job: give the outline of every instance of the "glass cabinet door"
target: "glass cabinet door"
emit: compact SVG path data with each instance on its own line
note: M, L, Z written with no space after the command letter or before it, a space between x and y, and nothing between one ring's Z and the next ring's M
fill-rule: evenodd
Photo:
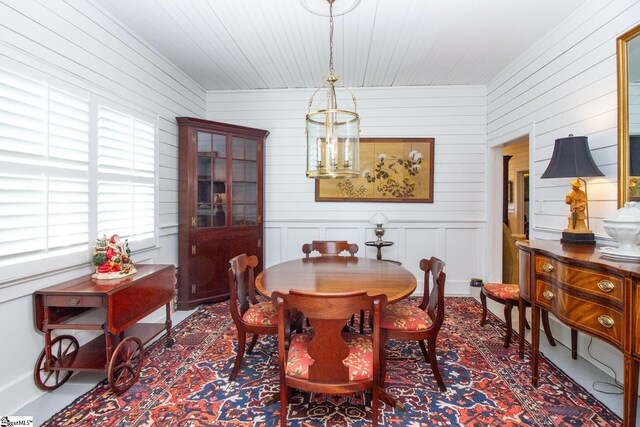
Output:
M258 190L258 144L257 140L238 137L233 136L232 142L232 226L237 226L254 225L258 224L257 212Z
M197 219L198 227L226 227L226 206L227 202L226 189L226 136L209 132L197 131L197 138L198 153L197 160Z

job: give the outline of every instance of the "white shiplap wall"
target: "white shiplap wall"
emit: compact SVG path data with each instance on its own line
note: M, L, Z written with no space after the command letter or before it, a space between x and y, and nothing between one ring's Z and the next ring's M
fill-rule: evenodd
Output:
M552 153L555 139L571 134L588 136L592 155L605 177L588 179L591 227L598 237L604 237L602 219L616 210L617 138L616 37L639 21L640 13L640 2L634 1L595 1L587 3L542 41L512 64L488 86L488 134L490 147L499 145L518 136L533 125L536 134L530 136L530 141L534 146L531 177L534 188L533 207L533 236L555 237L564 228L568 212L563 198L570 190L567 179L540 180L540 176L546 168Z
M418 267L419 261L422 257L439 256L447 262L447 294L468 294L470 277L485 277L485 181L486 113L485 88L474 86L449 86L445 87L358 88L355 92L361 117L361 137L435 137L434 204L416 203L315 202L314 181L305 177L306 147L304 121L308 99L314 90L207 91L207 119L266 129L270 131L265 150L265 265L269 266L284 260L300 257L302 244L315 239L332 239L343 238L359 244L361 256L375 257L375 248L365 247L364 242L375 238L369 219L378 208L389 217L385 239L395 242L394 246L384 249L383 257L400 261L419 278L418 292L422 292L422 276Z
M134 257L136 261L177 264L177 175L177 127L174 118L178 116L204 116L205 90L94 4L86 1L65 2L60 0L41 1L25 0L0 0L0 66L34 78L47 80L57 87L88 91L130 107L159 115L159 214L160 238L157 250ZM31 280L6 286L0 283L0 338L4 348L0 355L0 414L7 415L42 393L36 387L32 378L35 361L44 344L43 336L34 329L33 322L32 293L37 289L90 272L89 265L45 277L35 277Z
M488 131L489 147L497 147L528 132L532 151L530 177L533 193L531 209L532 238L558 239L569 215L564 196L570 191L569 179L539 179L549 163L555 139L571 134L588 136L591 151L595 161L605 176L587 179L588 183L591 227L599 239L606 238L601 221L617 209L617 122L616 55L616 37L640 22L640 3L636 0L595 0L586 3L544 39L514 62L488 85ZM619 352L596 340L591 352L613 365L620 376L622 363ZM555 324L554 335L568 343L568 328ZM582 337L580 343L582 355L590 359L585 353L586 338ZM489 210L489 216L500 208L494 202Z

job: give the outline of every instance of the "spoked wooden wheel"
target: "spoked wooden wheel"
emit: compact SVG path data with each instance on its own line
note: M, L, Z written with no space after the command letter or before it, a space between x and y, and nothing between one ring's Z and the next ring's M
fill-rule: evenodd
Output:
M73 371L56 369L45 370L46 358L46 349L43 349L38 358L35 366L34 375L34 381L39 388L45 391L51 391L56 389L66 382L73 373ZM75 337L68 335L63 335L55 338L51 341L51 357L49 365L50 368L55 367L56 363L68 356L74 358L79 347L79 343Z
M121 394L126 391L138 380L142 366L143 360L143 346L140 339L136 337L126 337L116 348L109 363L107 375L109 384L114 393Z

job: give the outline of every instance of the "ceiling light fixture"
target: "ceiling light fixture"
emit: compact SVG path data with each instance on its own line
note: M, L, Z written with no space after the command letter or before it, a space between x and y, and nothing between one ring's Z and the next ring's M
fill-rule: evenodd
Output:
M305 9L312 14L324 17L329 17L330 14L326 7L327 0L300 0L300 2ZM339 4L331 12L334 17L341 16L348 13L354 9L360 4L361 0L340 0Z
M356 98L350 90L340 82L335 72L333 64L333 5L336 0L326 0L329 4L330 32L330 50L329 73L325 83L315 91L309 100L306 118L307 158L307 165L306 176L314 179L327 178L351 178L359 176L359 130L360 120L358 115ZM337 82L351 97L355 111L338 109L335 86ZM326 89L326 108L312 111L314 96L322 89Z

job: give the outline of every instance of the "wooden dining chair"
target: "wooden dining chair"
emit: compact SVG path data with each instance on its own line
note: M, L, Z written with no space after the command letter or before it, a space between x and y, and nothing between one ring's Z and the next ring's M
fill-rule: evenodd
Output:
M355 256L359 249L358 245L354 243L349 243L345 240L315 240L310 243L303 244L302 250L306 257L309 258L311 253L315 251L319 253L322 256L328 255L331 256L336 256L343 252L348 252L351 257ZM364 333L364 312L360 312L360 333ZM355 322L355 315L352 315L350 322L351 326L353 326Z
M230 382L234 380L240 368L245 350L246 334L254 334L246 353L251 354L260 334L278 334L278 316L277 311L271 301L259 302L256 297L254 282L254 270L258 264L258 258L254 256L249 256L242 254L233 258L229 261L230 267L228 271L230 288L230 302L231 316L238 330L238 348L233 368L229 378Z
M334 241L328 240L315 240L311 243L303 244L302 249L303 253L306 255L307 259L314 250L321 255L338 255L343 252L348 252L352 257L358 252L359 248L357 244L353 243L349 243L345 240L338 240Z
M418 341L421 350L426 362L430 364L440 390L447 391L438 367L436 349L436 342L439 331L443 323L445 315L445 303L444 294L446 275L444 271L445 263L436 257L420 260L420 268L424 273L424 291L422 300L418 306L399 304L388 305L383 312L381 323L381 329L384 340L393 339L407 341ZM384 384L385 358L382 358L382 387ZM429 289L430 276L434 283L430 293Z
M506 326L506 332L503 346L508 349L512 335L512 317L511 313L514 306L519 307L520 294L519 283L519 258L518 251L513 237L511 231L507 225L503 223L503 279L504 283L489 283L483 284L480 293L480 297L482 308L482 316L480 322L481 327L485 325L487 316L487 298L504 305L504 315ZM556 344L551 332L547 310L542 310L541 317L544 331L551 347L557 345ZM530 328L523 314L521 317L525 323L525 327ZM523 300L524 306L530 306L529 301ZM519 339L524 339L523 335ZM523 357L523 353L519 356Z
M343 293L317 293L294 290L290 290L288 294L277 292L272 293L272 301L278 308L278 317L285 320L278 325L278 357L280 384L281 426L287 426L287 404L291 388L320 393L335 394L346 394L368 390L372 391L372 426L378 426L379 403L381 392L379 385L381 344L380 325L381 313L386 304L386 295L367 296L366 291ZM358 310L370 310L372 314L373 334L369 335L343 333L343 327L353 312ZM290 329L288 312L300 311L311 321L312 331L291 335L287 333Z

